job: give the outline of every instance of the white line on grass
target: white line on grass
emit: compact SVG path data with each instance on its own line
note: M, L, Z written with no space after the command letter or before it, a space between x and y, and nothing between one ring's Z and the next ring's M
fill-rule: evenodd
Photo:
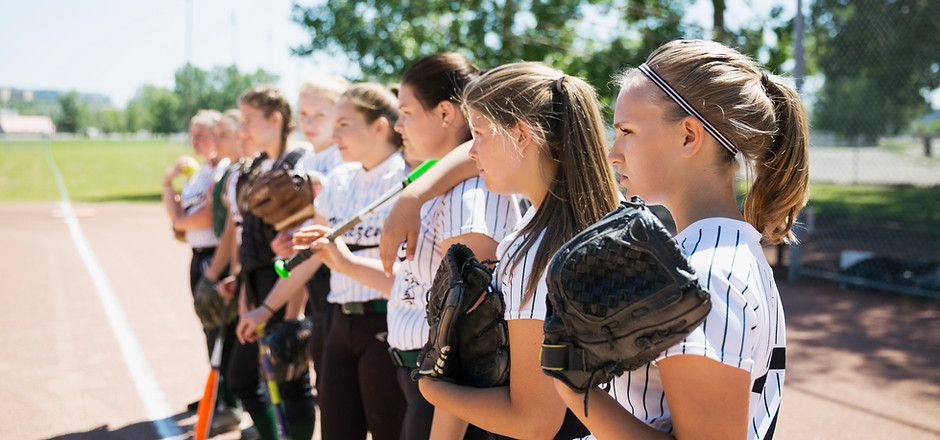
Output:
M159 436L164 439L183 436L181 430L171 418L172 412L169 404L144 356L140 345L135 337L105 272L84 235L70 203L66 187L52 155L50 141L46 140L46 157L61 195L60 208L63 218L69 229L75 246L96 288L97 295L104 309L113 333L116 337L138 393L147 410L147 416L155 426Z

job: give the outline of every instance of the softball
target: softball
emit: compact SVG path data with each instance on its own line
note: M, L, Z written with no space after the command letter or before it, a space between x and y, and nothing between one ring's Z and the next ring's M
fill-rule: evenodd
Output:
M198 170L199 166L198 162L194 158L188 157L190 158L186 158L186 163L179 168L188 178L193 176L194 173Z

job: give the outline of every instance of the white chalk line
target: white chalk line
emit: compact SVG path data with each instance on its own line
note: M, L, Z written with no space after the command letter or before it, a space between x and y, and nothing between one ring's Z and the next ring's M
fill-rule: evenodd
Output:
M146 360L141 347L133 333L121 306L105 272L84 235L71 205L66 187L52 155L51 144L47 139L46 146L46 157L61 196L59 204L63 219L69 228L75 247L85 265L94 285L98 297L104 309L113 333L120 347L126 364L131 374L138 395L146 408L148 419L152 421L160 437L164 439L182 437L183 433L172 418L171 408L152 371Z

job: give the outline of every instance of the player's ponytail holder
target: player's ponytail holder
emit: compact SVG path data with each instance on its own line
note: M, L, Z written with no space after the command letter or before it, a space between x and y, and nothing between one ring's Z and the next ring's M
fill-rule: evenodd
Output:
M563 88L563 83L564 79L568 76L563 74L563 75L556 80L555 85L555 90L559 93L563 93L564 89Z

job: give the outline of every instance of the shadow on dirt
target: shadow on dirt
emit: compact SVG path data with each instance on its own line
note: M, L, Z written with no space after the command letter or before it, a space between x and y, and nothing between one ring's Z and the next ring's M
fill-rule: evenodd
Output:
M854 368L854 372L870 378L872 384L909 380L932 384L940 383L940 370L936 367L940 362L940 302L888 292L840 290L835 282L804 279L795 283L777 280L786 313L789 344L808 349L788 350L787 367L793 366L801 373L787 376L787 383L797 385L801 383L800 377L817 374L831 376L840 370ZM839 352L861 356L864 362L847 365L840 362ZM924 387L920 393L923 398L940 400L940 394L935 387Z
M105 424L88 431L63 434L58 436L46 438L48 440L128 440L161 440L165 438L158 433L155 424L150 421L142 421L119 428L114 429ZM192 435L193 424L189 423L180 424L180 421L193 418L194 412L185 412L173 416L165 420L177 425L182 435L169 437L175 439L190 439Z

